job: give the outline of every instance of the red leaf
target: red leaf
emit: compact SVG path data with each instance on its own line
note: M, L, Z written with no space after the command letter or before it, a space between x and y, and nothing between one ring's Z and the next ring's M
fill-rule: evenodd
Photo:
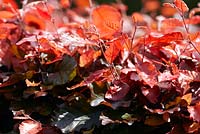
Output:
M160 89L157 87L152 88L148 88L142 87L144 88L141 88L143 94L150 102L155 104L156 103L158 102L158 98L160 94Z
M105 98L110 100L115 101L121 100L126 96L130 89L130 86L127 84L121 81L116 80L112 83L115 84L109 88L105 95Z
M181 89L182 88L184 89L184 93L186 93L190 88L190 83L196 81L196 82L200 82L200 72L191 71L185 70L179 70L179 74L178 81L181 85Z
M24 75L20 73L15 73L17 74L11 74L13 75L9 76L8 80L7 80L2 83L0 83L0 88L5 87L12 85L13 85L24 79Z
M26 120L22 122L19 126L19 128L20 134L36 134L42 130L42 124L38 122L31 120Z
M183 0L174 0L174 3L177 8L183 13L189 11L189 9L186 4Z
M197 25L195 24L200 24L200 15L196 15L191 17L190 18L185 20L186 23L188 24L192 24Z
M160 48L162 44L162 46L167 45L169 45L170 42L173 41L183 40L183 36L181 32L171 32L173 33L169 33L164 35L150 35L146 40L147 45L148 43L152 43L157 46L160 46Z
M92 83L96 81L101 81L108 80L110 75L111 75L110 72L110 70L106 69L101 69L103 70L98 70L92 73L84 80L80 83L75 85L70 88L68 88L68 90L72 90L77 88L80 87L87 86L87 85Z
M137 64L136 64L135 68L136 66L136 70L140 78L141 79L152 88L155 85L157 85L157 80L158 72L154 64L149 61L142 61L142 57L139 55L138 55L134 58L137 60L135 60Z
M92 19L93 23L97 28L100 34L100 38L104 38L108 39L112 38L113 35L118 32L121 32L121 27L122 23L121 19L121 15L118 10L111 6L107 5L101 5L93 10L92 15Z
M196 122L200 122L200 102L198 103L194 106L188 106L188 110L190 114L190 117L194 119L192 120L198 121Z
M51 16L48 11L49 10L44 11L46 10L39 8L41 7L36 7L37 10L41 17L45 18L43 19L51 20Z
M178 75L172 75L170 71L164 71L164 72L159 74L158 79L159 82L170 81L176 80L178 77Z
M11 8L18 9L18 3L17 5L16 0L3 0L0 2L6 3L4 4L9 4L13 7Z

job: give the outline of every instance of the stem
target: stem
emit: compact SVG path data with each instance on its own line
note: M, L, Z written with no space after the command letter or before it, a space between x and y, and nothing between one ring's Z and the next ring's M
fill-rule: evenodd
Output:
M187 40L189 41L189 45L190 43L195 50L196 50L199 55L200 55L200 53L198 49L197 49L195 45L191 40L189 36L190 35L189 28L190 27L187 27L184 16L184 12L179 10L179 8L177 8L174 4L174 6L178 12L181 17L183 22L184 28L187 34Z

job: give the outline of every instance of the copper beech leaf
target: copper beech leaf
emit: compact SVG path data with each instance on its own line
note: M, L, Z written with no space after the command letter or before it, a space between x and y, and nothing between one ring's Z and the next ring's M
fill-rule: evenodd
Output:
M0 11L0 19L11 19L15 17L15 14L10 11Z
M166 19L162 20L161 24L162 22L162 27L165 28L176 28L182 26L183 26L183 22L180 20L176 18L170 18Z
M101 51L96 51L92 49L91 49L87 51L82 54L81 55L79 61L79 66L81 67L85 67L89 65L94 61L101 55Z
M47 9L45 12L45 10L38 7L36 7L37 11L40 15L40 16L44 18L44 19L51 20L51 16L48 11Z
M158 84L157 80L158 72L154 64L149 61L150 60L144 61L143 61L142 57L139 55L135 57L135 59L136 63L137 63L135 67L136 67L136 70L141 80L142 80L148 85L152 88L154 86Z
M163 34L159 35L153 35L155 34L149 35L150 36L146 39L146 43L153 43L155 47L156 46L161 46L168 45L170 42L175 41L183 40L183 36L181 32L172 32L170 33L169 33L162 35Z
M188 110L190 114L190 117L194 120L200 123L200 102L197 102L199 103L195 103L197 104L193 106L188 106Z
M112 83L115 85L109 87L109 88L105 95L105 98L109 100L116 101L121 100L126 96L130 89L130 86L128 84L118 80L116 80Z
M142 87L144 88L141 88L143 94L150 102L155 104L156 103L158 102L158 98L160 94L160 89L157 87L152 88L148 88Z
M174 0L174 3L177 8L182 12L184 13L185 12L189 11L189 8L188 8L186 3L182 0Z
M26 120L22 122L19 126L19 128L20 134L35 134L39 133L42 129L42 124L36 121L32 120Z
M119 38L120 39L117 39L107 44L109 45L104 54L105 57L108 63L111 63L109 64L113 63L113 62L118 55L119 55L121 49L122 51L123 48L122 43L124 42L120 41L123 39Z
M115 8L111 6L107 5L101 5L93 10L92 15L92 21L94 25L95 25L99 32L100 36L100 38L104 38L108 39L112 38L113 35L118 32L121 32L121 26L122 22L121 19L121 15L119 11Z
M86 78L84 79L86 80L84 80L78 84L75 85L70 88L68 88L68 90L72 90L77 88L80 87L86 86L96 81L102 81L107 80L109 75L110 75L110 71L107 69L101 69L103 70L98 70L92 73Z

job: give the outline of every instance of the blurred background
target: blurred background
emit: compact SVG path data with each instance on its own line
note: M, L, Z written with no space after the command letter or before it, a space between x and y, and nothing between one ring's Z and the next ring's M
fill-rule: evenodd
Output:
M175 0L91 0L94 2L92 3L103 4L109 4L118 3L117 7L118 5L119 7L119 3L122 3L125 4L126 11L128 15L130 15L134 12L139 12L143 13L148 14L153 17L153 16L157 16L157 15L161 14L166 17L171 17L175 13L175 9L163 7L162 4L162 3L167 2L172 2ZM60 1L68 1L72 2L72 6L74 6L78 5L79 7L87 4L89 0L57 0ZM191 8L197 7L199 0L184 0L187 5L188 5L189 9L193 9ZM16 1L19 7L21 7L21 4L22 0L0 0L0 2L3 1ZM29 1L37 1L35 0L26 0ZM49 0L51 1L53 0ZM79 6L78 4L80 4Z
M153 6L153 4L153 3L155 4L156 3L160 3L160 4L164 2L171 2L174 0L93 0L93 1L101 4L104 3L109 3L118 2L120 1L124 3L128 6L128 13L132 13L134 11L139 11L146 5L147 7L147 2L149 4L151 3L152 5L148 5L149 6ZM197 3L200 2L199 0L184 0L190 9L194 7L197 7ZM20 4L22 0L16 0L18 4ZM11 0L2 0L5 1L13 1ZM71 0L72 2L77 0ZM83 1L85 0L81 0Z
M172 2L175 0L96 0L97 2L102 4L103 3L107 3L118 2L120 1L126 5L127 5L128 9L127 12L128 14L132 14L134 12L139 11L145 13L151 13L153 12L158 14L162 13L160 14L167 14L167 11L170 15L170 12L174 12L170 9L167 9L163 8L162 3L167 2ZM199 0L184 0L184 2L188 5L189 9L191 9L195 7L197 7L198 2L200 2Z

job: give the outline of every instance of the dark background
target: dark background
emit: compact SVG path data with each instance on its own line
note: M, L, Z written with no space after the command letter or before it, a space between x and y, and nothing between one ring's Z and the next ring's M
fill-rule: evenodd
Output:
M135 11L140 11L142 7L142 0L120 0L128 6L128 13L131 13ZM197 2L198 4L199 0L184 0L190 9L194 7L197 7ZM93 0L101 4L104 3L109 3L116 2L116 0ZM21 0L15 0L18 2L19 5ZM160 2L165 2L166 0L160 0ZM168 0L169 2L170 0ZM174 1L172 0L170 1Z
M142 0L122 0L122 2L126 4L128 7L128 12L129 14L135 11L140 11L142 7ZM184 0L187 5L188 5L189 9L191 9L195 7L197 7L197 3L200 2L199 0ZM116 0L95 0L99 3L109 3L116 2ZM160 0L161 3L166 2L166 0ZM171 1L169 0L167 0L169 1ZM174 0L171 0L172 1Z

